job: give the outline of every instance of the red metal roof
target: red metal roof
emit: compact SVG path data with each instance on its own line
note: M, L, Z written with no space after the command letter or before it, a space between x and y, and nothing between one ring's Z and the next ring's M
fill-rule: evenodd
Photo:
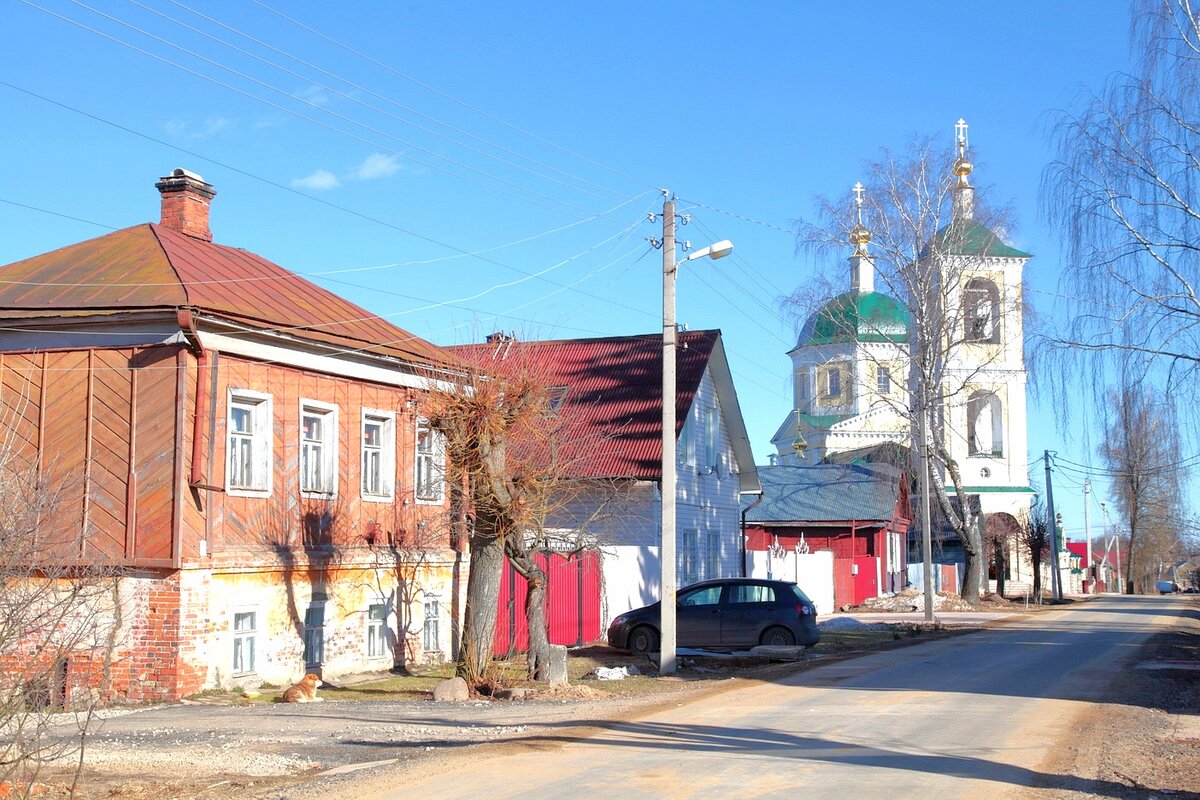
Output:
M581 452L570 458L572 477L657 479L661 478L662 336L654 334L635 336L472 345L446 348L453 352L469 354L476 360L491 353L498 364L517 347L538 367L540 377L553 386L570 387L559 412L567 422ZM677 354L677 437L720 333L719 330L681 332Z
M442 349L382 319L339 296L255 254L240 249L211 243L153 224L142 224L0 267L0 308L10 318L14 312L81 311L128 311L190 307L255 328L280 330L289 335L420 362L453 361Z

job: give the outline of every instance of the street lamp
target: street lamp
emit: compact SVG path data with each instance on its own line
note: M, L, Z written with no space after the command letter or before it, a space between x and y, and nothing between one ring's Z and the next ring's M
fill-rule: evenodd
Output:
M691 253L678 262L675 257L675 201L669 192L664 192L662 253L663 259L662 414L660 583L660 674L674 673L676 669L676 446L676 346L677 342L675 285L678 268L686 262L706 257L716 259L726 257L734 249L731 241L723 240Z

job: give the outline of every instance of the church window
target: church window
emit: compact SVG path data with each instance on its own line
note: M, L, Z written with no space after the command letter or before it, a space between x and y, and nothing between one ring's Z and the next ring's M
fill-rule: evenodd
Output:
M809 399L809 369L802 369L797 371L796 379L795 392L798 406L802 406L804 401Z
M892 383L890 369L883 366L879 366L876 373L877 381L877 390L880 395L888 395L891 393Z
M972 342L999 343L999 293L994 283L987 279L975 278L967 282L963 294L964 310L965 340Z
M837 397L841 395L841 370L836 367L828 369L827 376L827 390L826 394L830 397Z
M999 399L994 393L979 391L971 395L967 407L967 420L968 454L974 456L1003 456L1003 428L1002 407Z

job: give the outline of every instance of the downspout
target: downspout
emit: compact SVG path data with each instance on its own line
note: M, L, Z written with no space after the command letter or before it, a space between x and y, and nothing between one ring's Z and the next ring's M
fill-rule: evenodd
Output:
M204 389L208 375L208 355L201 342L196 329L193 315L190 309L182 308L177 310L177 319L180 327L185 333L189 348L197 357L196 406L193 422L191 464L189 479L189 486L195 489L206 488L205 463L203 456L203 421L207 415L209 395Z
M746 519L748 512L754 508L762 502L765 493L760 491L757 496L757 499L751 504L741 511L740 520L741 577L747 577L747 554Z

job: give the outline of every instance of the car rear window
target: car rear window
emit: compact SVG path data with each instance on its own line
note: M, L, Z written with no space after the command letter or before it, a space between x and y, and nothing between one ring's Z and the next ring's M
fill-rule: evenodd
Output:
M812 605L811 601L798 586L793 585L793 586L788 587L794 595L796 602L805 604Z
M763 603L774 604L776 599L774 587L758 585L731 585L730 603L738 604L753 603Z

